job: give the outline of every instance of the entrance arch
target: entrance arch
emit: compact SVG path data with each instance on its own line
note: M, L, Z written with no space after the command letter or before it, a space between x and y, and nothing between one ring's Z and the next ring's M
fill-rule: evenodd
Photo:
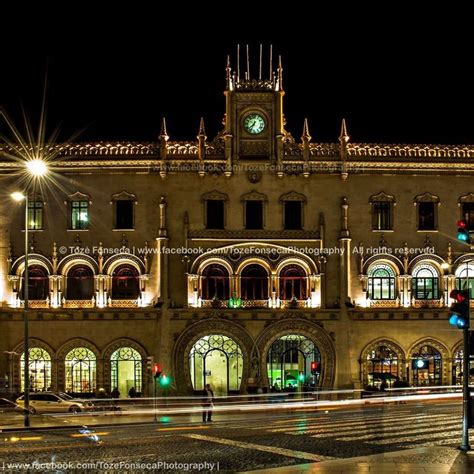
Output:
M258 348L261 355L260 362L260 372L262 376L261 384L268 389L270 389L269 383L270 375L268 372L267 362L272 344L279 339L286 336L297 335L312 342L318 350L319 356L319 360L320 364L318 368L320 372L318 383L318 387L333 388L335 377L335 366L336 354L334 344L331 338L322 326L303 319L297 318L282 320L270 325L260 336L257 342ZM309 364L313 360L308 360Z
M246 330L234 322L220 319L213 319L192 324L180 335L175 344L172 357L177 388L179 392L192 393L195 388L192 377L191 362L193 362L191 355L198 341L212 337L222 337L219 341L223 342L224 346L222 348L209 345L209 350L213 352L208 357L216 358L216 362L221 356L220 349L227 353L232 352L232 345L236 344L242 355L238 357L240 369L239 375L240 385L237 390L244 393L247 389L248 379L250 376L250 354L254 344L253 340ZM229 363L232 364L237 360L231 358ZM233 386L231 384L228 390L233 391ZM207 342L203 342L203 347L205 350ZM214 363L214 359L209 359L209 363ZM210 377L212 377L212 369Z
M268 385L275 391L283 390L298 391L304 391L316 388L319 384L321 372L321 359L319 350L314 342L310 339L303 335L297 334L283 335L277 339L271 344L267 357L267 363ZM315 363L316 373L312 375L311 368L312 363Z
M206 384L210 384L213 390L216 395L226 395L230 392L238 392L242 381L242 352L238 344L232 339L224 335L214 334L200 338L193 346L189 354L189 363L192 382L194 390L203 391Z

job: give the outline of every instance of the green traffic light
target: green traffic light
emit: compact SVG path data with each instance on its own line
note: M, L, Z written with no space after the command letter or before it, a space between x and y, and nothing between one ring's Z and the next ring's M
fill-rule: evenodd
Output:
M169 385L170 383L170 379L167 375L163 374L159 380L160 386L164 387Z

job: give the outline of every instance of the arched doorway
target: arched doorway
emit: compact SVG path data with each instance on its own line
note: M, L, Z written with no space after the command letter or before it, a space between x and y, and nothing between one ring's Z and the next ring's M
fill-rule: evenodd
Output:
M96 371L97 367L95 354L90 349L83 347L78 347L71 350L65 357L65 391L72 394L91 393L96 391Z
M45 350L38 347L29 348L28 355L29 353L29 381L30 391L45 391L51 389L51 355ZM20 370L21 384L21 391L24 391L24 383L25 353L22 353L21 358Z
M299 265L287 265L280 271L280 300L289 300L296 299L302 301L307 299L307 290L306 273Z
M267 357L267 365L268 383L272 390L304 391L313 389L319 385L321 374L321 358L319 349L312 340L303 335L297 334L283 335L277 339L271 344ZM315 362L315 374L311 374L311 362Z
M452 385L461 385L463 380L463 350L464 349L460 348L455 352L452 364Z
M66 300L90 300L94 295L94 275L92 269L84 265L77 265L70 270L67 275L66 296Z
M132 386L135 390L137 395L141 395L142 389L142 357L136 350L130 347L121 347L111 354L111 390L118 388L122 398L126 398Z
M250 264L243 269L241 273L241 296L242 300L268 300L268 273L261 265L255 264Z
M380 345L367 353L367 386L373 388L379 389L388 387L392 388L395 381L399 380L399 362L397 353L390 348L384 345Z
M226 394L239 391L242 379L243 360L241 348L233 339L223 335L209 335L201 338L195 342L189 354L189 362L191 378L194 390L199 391L204 390L205 384L210 384L213 390L215 395L226 395Z
M440 385L442 384L442 357L440 352L434 347L430 345L423 345L412 353L412 363L413 385L417 386Z

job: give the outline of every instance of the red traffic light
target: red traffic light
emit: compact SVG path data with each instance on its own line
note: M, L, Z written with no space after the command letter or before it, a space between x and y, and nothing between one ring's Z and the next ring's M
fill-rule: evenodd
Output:
M316 361L312 361L311 364L311 372L314 376L317 373L319 373L320 363Z
M467 229L468 224L467 221L468 220L462 219L457 221L457 227L460 229Z
M454 299L458 302L464 302L464 301L469 299L469 291L467 290L455 290L455 289L450 292L450 298Z
M156 378L160 377L160 376L162 373L161 365L159 363L155 363L153 367L153 376Z

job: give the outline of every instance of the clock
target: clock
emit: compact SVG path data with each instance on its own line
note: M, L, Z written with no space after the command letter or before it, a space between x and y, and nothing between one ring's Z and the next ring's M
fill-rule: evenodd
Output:
M264 118L260 114L256 113L251 113L245 117L244 122L244 127L245 131L252 135L256 135L261 133L264 129L266 124Z

